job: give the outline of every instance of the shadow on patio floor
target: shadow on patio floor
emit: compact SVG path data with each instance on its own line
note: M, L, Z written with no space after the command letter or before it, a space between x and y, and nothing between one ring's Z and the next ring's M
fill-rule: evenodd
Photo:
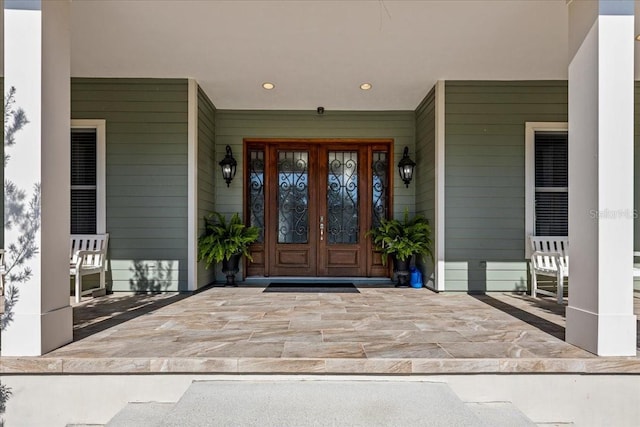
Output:
M514 317L531 325L561 340L565 340L565 311L567 306L563 304L558 304L553 301L542 298L533 298L526 295L519 294L497 293L492 296L488 294L469 294L473 297L480 301ZM640 352L640 292L634 291L634 313L638 316L637 325L637 347ZM547 315L550 315L550 319L558 319L558 315L562 320L562 324L543 318Z
M191 296L189 294L169 293L167 294L129 294L121 296L112 296L108 298L101 298L90 300L83 304L73 307L74 325L74 342L85 338L135 318L149 313Z
M561 340L565 340L565 327L539 316L533 313L542 310L545 312L551 313L556 316L561 316L564 320L565 314L565 306L560 304L550 303L544 300L534 299L515 294L510 295L500 294L504 298L514 298L513 303L521 305L526 304L528 311L501 299L500 300L487 294L470 294L471 296L488 305L512 316L532 326Z

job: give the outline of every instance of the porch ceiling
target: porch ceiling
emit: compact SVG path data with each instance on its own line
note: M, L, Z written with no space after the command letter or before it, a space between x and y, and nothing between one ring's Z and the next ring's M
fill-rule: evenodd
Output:
M143 1L73 0L72 7L72 75L86 77L191 77L198 81L219 109L313 109L322 105L328 110L401 110L414 109L437 79L567 79L567 6L565 0L541 1L247 1L193 1L189 0ZM266 81L275 82L276 90L266 91L260 85ZM372 82L373 89L366 92L358 89L361 82Z

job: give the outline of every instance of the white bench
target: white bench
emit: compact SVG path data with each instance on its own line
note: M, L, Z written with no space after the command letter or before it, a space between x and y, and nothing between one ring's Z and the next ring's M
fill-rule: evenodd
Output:
M70 235L70 274L75 277L75 299L76 303L80 302L82 294L82 277L86 275L100 274L100 289L106 289L105 280L105 261L109 238L109 234L98 234L94 235ZM93 293L94 289L87 291Z
M563 304L564 282L564 277L568 278L569 274L568 237L554 236L530 236L530 242L532 250L530 269L532 280L531 294L534 298L539 294L555 296L559 304ZM556 293L540 289L538 289L537 276L539 275L555 277L556 281Z

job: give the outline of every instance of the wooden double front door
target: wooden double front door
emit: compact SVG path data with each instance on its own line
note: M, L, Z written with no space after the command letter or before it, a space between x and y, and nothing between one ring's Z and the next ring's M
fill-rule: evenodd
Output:
M387 217L391 203L390 184L391 141L333 140L245 140L245 206L246 220L261 230L260 240L250 248L254 261L247 265L248 276L387 276L389 270L381 265L380 258L372 249L370 240L365 233L381 219Z

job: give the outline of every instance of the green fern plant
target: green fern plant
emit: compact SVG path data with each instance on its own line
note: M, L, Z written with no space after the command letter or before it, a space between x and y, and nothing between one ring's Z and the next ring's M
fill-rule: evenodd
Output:
M228 222L225 216L218 212L213 212L204 218L205 222L205 227L204 231L198 240L198 261L205 261L207 269L213 264L228 260L234 255L239 254L243 255L252 261L252 258L249 252L249 245L258 240L259 234L259 228L252 226L246 226L242 221L238 213L233 214Z
M401 261L405 261L414 255L424 255L429 257L433 261L431 229L427 219L420 215L417 215L410 219L408 209L406 209L402 221L395 219L382 219L379 225L368 231L367 236L371 237L374 246L377 251L381 252L382 256L383 265L386 265L387 257L392 256Z

